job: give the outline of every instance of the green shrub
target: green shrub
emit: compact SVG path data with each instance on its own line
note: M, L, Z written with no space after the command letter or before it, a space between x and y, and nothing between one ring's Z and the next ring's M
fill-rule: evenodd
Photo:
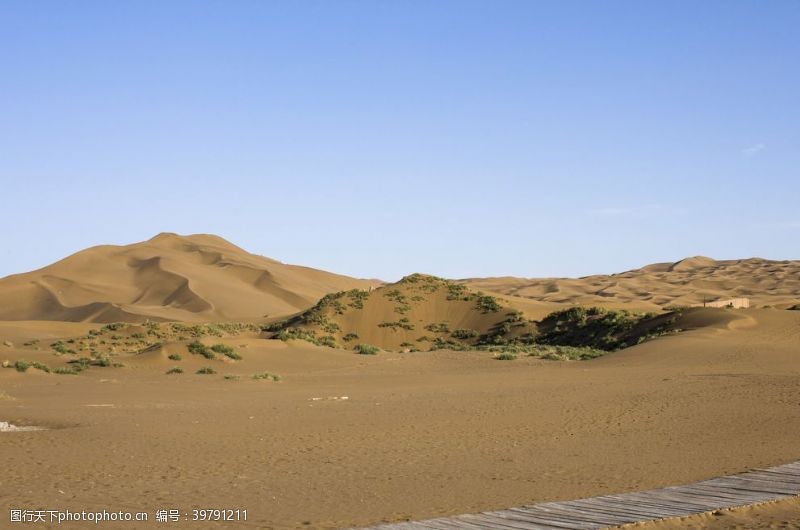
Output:
M433 323L425 326L425 329L431 332L438 333L449 333L449 327L447 323Z
M479 294L477 298L476 305L478 309L483 313L496 312L500 311L502 307L499 303L494 297L486 295L481 295Z
M493 357L497 360L515 360L517 357L517 355L513 353L501 353Z
M21 360L16 360L13 365L15 369L19 372L25 372L31 366L30 362L23 360L19 359Z
M171 374L180 374L185 373L183 369L179 367L173 367L166 371L166 374L170 375Z
M74 368L68 367L58 367L53 370L53 373L61 375L78 375L79 371L75 370Z
M203 367L199 369L198 369L196 373L196 374L207 375L216 374L216 370L210 367Z
M182 360L182 356L180 354L174 353L169 355L168 354L168 359L175 361L180 361Z
M477 331L470 329L458 329L453 331L451 335L453 337L460 340L465 340L477 337L478 334Z
M200 342L196 340L187 345L187 347L190 353L200 355L208 359L214 359L215 355L213 351L205 345Z
M353 341L351 340L356 340L360 337L357 334L353 333L349 333L345 335L344 334L343 340L346 342Z
M56 341L50 345L52 349L61 354L75 354L74 350L70 349L61 341Z
M378 347L368 344L360 343L355 346L354 349L357 353L364 355L376 355L380 351Z

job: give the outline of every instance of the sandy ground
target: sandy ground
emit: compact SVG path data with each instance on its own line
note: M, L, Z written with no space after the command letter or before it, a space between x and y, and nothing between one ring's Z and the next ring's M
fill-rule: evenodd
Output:
M800 529L800 497L794 497L790 499L753 506L719 511L712 514L704 514L696 516L620 527L629 530L637 529L642 530L741 530L772 529Z
M565 499L678 484L800 459L800 312L775 310L709 311L707 327L662 338L594 361L562 362L522 358L512 361L494 361L488 353L440 352L368 356L300 344L242 338L244 361L217 364L218 375L194 375L199 359L184 359L185 374L167 376L165 359L144 355L125 360L126 368L93 368L75 377L0 368L0 422L50 426L51 431L0 433L0 451L6 464L0 478L0 507L5 525L9 509L146 510L152 518L157 509L230 508L248 509L248 523L203 524L202 528L335 528L494 509L546 500ZM14 323L0 325L0 340L46 330L15 331ZM282 375L280 382L251 380L248 375L265 370ZM0 358L15 359L17 348L0 346ZM130 523L104 527L150 528L160 526ZM86 524L40 526L56 528L89 528ZM223 380L223 374L242 374L239 381ZM193 528L199 525L185 522L167 526Z

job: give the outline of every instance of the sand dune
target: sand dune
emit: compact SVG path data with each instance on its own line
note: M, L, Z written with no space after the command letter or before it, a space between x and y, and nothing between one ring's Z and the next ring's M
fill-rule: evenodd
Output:
M394 350L427 350L433 348L455 348L476 344L481 337L498 334L508 337L517 337L534 330L524 312L498 298L474 291L454 282L423 274L412 274L397 282L370 291L356 290L331 294L307 311L273 327L273 331L331 346L351 348L357 344L364 343ZM507 322L507 332L501 332L500 327Z
M122 246L99 246L84 250L37 271L0 278L0 320L44 320L102 322L126 321L133 322L149 319L183 321L243 320L290 314L309 307L327 293L344 289L367 288L380 282L352 278L309 268L284 264L268 258L251 254L219 237L208 235L182 236L164 233L145 242Z
M785 307L800 303L800 261L772 261L759 258L719 261L706 257L696 256L673 263L660 263L617 274L588 276L580 278L551 278L533 279L510 277L474 278L462 280L464 284L476 289L552 303L617 307L634 306L642 309L657 310L671 305L682 306L695 305L707 300L748 297L755 306L771 305Z

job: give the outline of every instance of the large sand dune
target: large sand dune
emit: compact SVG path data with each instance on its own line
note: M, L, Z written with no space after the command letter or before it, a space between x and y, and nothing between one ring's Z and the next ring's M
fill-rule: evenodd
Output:
M123 246L98 246L84 250L39 270L0 279L0 320L43 320L105 322L121 321L136 322L148 319L182 321L245 320L293 313L311 306L326 293L353 288L367 288L380 282L351 278L305 267L289 265L264 257L251 254L219 237L208 235L181 236L165 233L144 242Z
M629 305L653 310L672 305L681 306L701 304L704 300L727 299L737 297L748 297L754 306L771 305L783 307L800 303L800 260L773 261L759 258L719 261L698 255L673 263L659 263L613 275L595 275L579 278L524 278L510 277L474 278L463 280L466 285L476 289L552 303L622 307Z

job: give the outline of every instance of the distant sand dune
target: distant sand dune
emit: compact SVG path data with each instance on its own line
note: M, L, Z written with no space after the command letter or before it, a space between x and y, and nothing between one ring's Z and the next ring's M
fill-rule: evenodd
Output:
M785 307L800 303L800 261L773 261L757 258L739 260L717 261L706 257L696 256L673 263L660 263L617 274L588 276L581 278L554 278L532 279L510 277L476 278L461 280L471 288L546 302L586 305L625 306L629 305L654 310L669 305L696 305L706 301L744 297L750 298L752 306L771 305Z
M377 281L356 279L308 268L284 264L268 258L251 254L216 236L161 234L145 242L122 246L99 246L84 250L37 271L0 278L0 320L45 320L102 322L119 321L137 322L148 319L185 321L248 320L290 314L309 307L328 292L379 285Z

